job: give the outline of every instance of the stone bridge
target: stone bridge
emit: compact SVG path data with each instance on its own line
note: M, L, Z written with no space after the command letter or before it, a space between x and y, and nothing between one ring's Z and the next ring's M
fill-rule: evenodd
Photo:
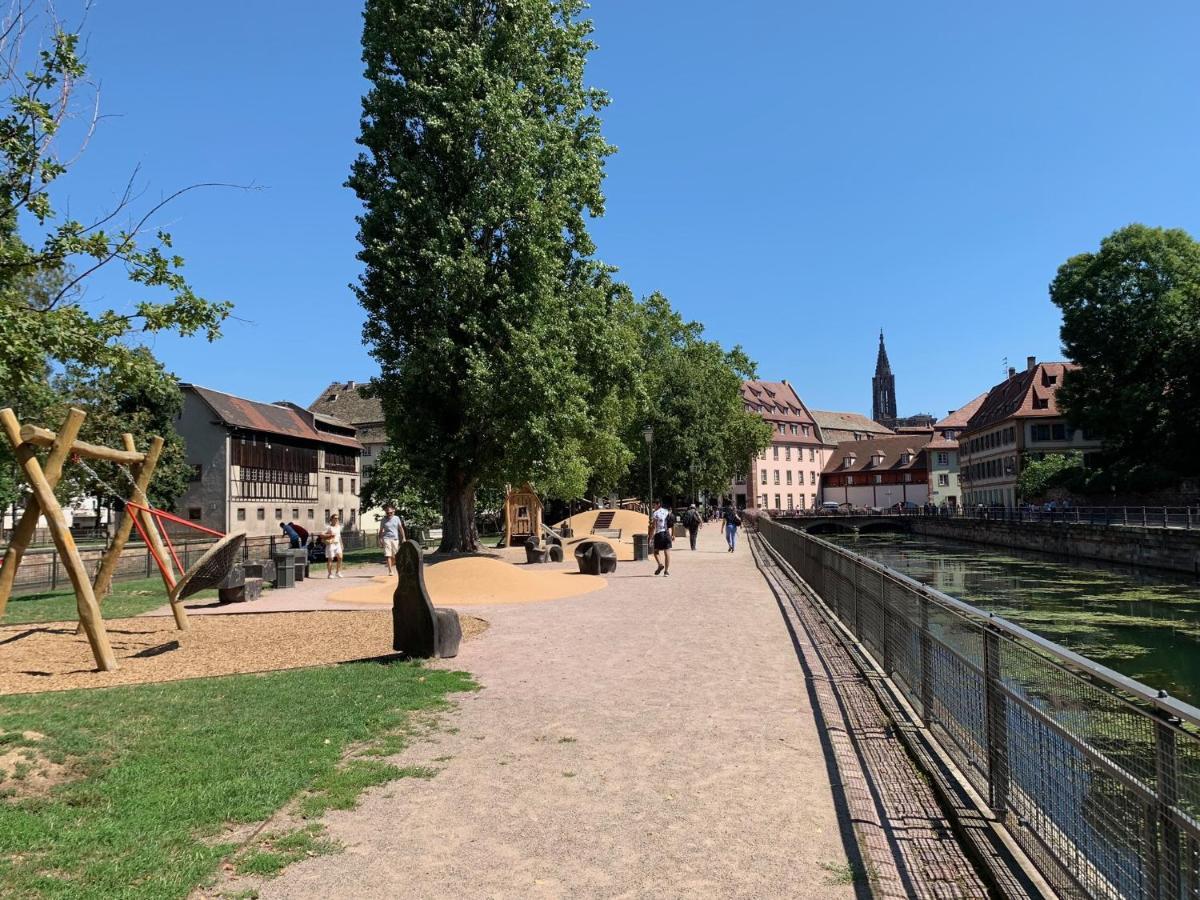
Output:
M801 516L789 516L785 515L771 516L776 521L813 534L831 533L912 532L912 517L886 514L837 514L822 516L805 515Z

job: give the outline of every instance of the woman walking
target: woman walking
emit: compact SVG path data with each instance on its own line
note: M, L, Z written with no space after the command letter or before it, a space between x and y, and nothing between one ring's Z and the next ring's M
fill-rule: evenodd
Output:
M322 536L326 547L327 578L343 578L341 571L343 559L342 526L339 522L338 514L331 514L324 534ZM335 559L336 561L336 574L335 571Z

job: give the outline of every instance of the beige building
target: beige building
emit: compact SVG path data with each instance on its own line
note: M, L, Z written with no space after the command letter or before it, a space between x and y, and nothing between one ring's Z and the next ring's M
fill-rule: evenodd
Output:
M961 506L962 498L960 479L959 445L958 436L988 396L984 392L959 409L950 411L947 416L932 426L929 443L925 447L928 458L929 480L929 501L936 506L955 509Z
M354 427L356 437L363 446L361 462L361 472L364 482L368 477L375 461L387 446L387 434L381 399L366 395L367 384L351 381L331 383L308 407L311 412L333 417ZM365 529L372 530L383 515L383 509L377 508L363 509L362 518Z
M279 535L281 522L295 522L311 532L320 530L332 514L337 513L348 531L360 529L359 490L361 445L352 426L333 417L310 412L291 402L261 403L190 384L183 384L184 403L177 429L183 439L193 474L185 494L176 502L177 513L188 520L223 532L244 531L250 535Z
M1078 365L1063 362L1039 363L1031 356L1024 371L1009 370L1008 378L991 389L958 437L960 452L960 478L964 506L997 505L1013 508L1020 500L1017 483L1024 460L1050 454L1081 450L1085 455L1100 450L1101 442L1097 436L1086 433L1070 424L1057 408L1056 394L1063 381Z

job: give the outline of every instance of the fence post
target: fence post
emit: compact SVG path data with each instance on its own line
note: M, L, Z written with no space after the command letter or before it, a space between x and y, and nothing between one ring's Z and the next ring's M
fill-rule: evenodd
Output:
M887 581L885 573L881 570L879 574L879 601L883 632L883 667L886 675L890 676L893 674L890 617L886 595L886 587Z
M1123 524L1127 526L1129 524L1128 517L1128 509L1127 505L1122 507L1123 519Z
M920 642L921 676L920 692L922 709L922 714L927 726L933 725L932 708L933 688L931 667L933 655L929 616L929 599L923 593L920 597Z
M1009 772L1007 738L1007 699L1004 693L1001 680L1000 640L999 633L987 626L983 632L985 684L984 698L985 708L985 729L988 761L989 801L992 809L999 816L1003 816L1007 809L1009 781Z
M53 549L51 557L51 589L52 591L57 589L58 568L58 554L57 549Z
M1161 895L1173 897L1179 896L1181 875L1180 862L1180 839L1179 828L1174 819L1173 809L1178 802L1177 760L1175 731L1169 719L1157 721L1155 746L1158 828L1159 845L1157 856L1158 865L1157 884Z
M861 603L859 587L859 579L861 575L861 568L856 565L853 578L851 580L853 603L853 629L855 636L859 641L863 641L861 614Z
M1147 527L1148 523L1147 516L1147 508L1143 506L1141 509L1142 511L1142 527Z
M1163 506L1163 527L1165 528L1169 526L1168 512L1167 507Z

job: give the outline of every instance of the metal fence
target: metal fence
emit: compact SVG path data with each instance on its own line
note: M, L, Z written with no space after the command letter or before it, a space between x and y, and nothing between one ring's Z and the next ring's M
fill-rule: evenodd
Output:
M884 566L791 527L764 519L758 524L761 536L827 604L909 701L937 740L1051 883L1062 895L1104 898L1200 898L1200 711L1046 640L1014 624L938 592Z
M1036 507L984 507L962 508L920 507L899 509L895 508L861 508L844 506L837 509L766 511L775 518L804 518L836 516L891 516L969 519L1021 523L1052 523L1175 528L1185 530L1200 530L1200 507L1182 506L1119 506L1052 508Z
M15 575L13 590L14 595L34 593L70 587L69 578L56 549L37 549L26 552ZM148 578L158 573L152 555L144 544L130 544L124 549L114 571L114 581ZM277 549L287 546L283 538L272 535L249 536L243 545L242 560L267 558ZM197 540L173 540L176 552L185 571L215 542L214 538ZM79 553L90 576L94 579L99 568L105 550L103 546L79 547ZM373 546L375 536L362 532L343 533L343 545L347 552Z

